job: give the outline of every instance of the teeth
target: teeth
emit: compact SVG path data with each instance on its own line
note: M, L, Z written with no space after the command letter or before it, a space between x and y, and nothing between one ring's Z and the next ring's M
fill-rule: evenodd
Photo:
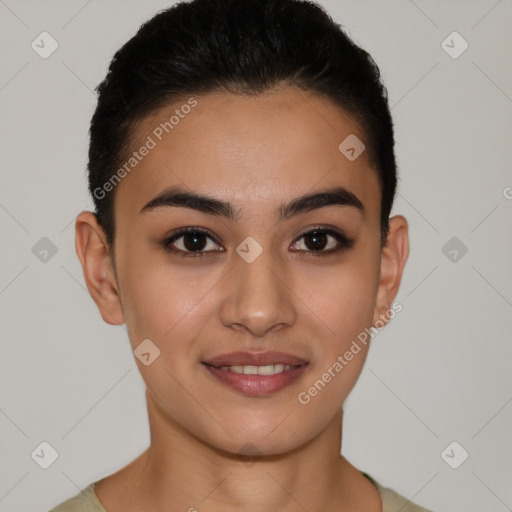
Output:
M291 365L275 364L276 365L254 366L247 365L243 366L222 366L221 370L227 371L229 370L236 373L250 375L271 375L279 373L290 370L292 367Z

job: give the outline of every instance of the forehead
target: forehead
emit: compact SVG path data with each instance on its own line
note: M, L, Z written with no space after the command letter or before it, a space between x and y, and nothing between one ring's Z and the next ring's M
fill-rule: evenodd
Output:
M365 143L365 135L357 123L340 108L328 100L295 88L287 88L255 96L248 96L220 93L194 96L192 102L186 99L163 108L146 118L135 128L130 151L144 152L116 188L116 210L139 212L144 204L164 189L174 185L228 200L248 212L253 208L255 213L293 196L338 185L342 185L358 196L368 211L380 212L378 177L375 170L369 166L366 150L356 160L350 160L339 149L340 144L349 137L355 137ZM146 151L137 151L144 146L151 148Z

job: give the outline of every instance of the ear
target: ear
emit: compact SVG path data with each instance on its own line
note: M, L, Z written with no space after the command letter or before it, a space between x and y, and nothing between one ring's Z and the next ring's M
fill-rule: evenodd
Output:
M389 321L389 317L386 313L390 308L399 288L405 264L409 254L409 248L408 225L407 220L400 214L389 219L389 234L385 245L381 250L381 256L380 275L375 308L373 318L373 325L378 320L382 320L385 324Z
M86 284L90 294L97 306L104 321L111 325L120 325L124 323L124 319L118 286L109 249L104 232L98 223L95 213L88 211L83 211L77 216L75 224L75 248L82 267Z

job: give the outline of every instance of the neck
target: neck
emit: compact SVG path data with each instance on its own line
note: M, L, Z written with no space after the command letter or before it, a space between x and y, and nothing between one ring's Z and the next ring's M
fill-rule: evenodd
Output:
M151 394L147 394L151 439L151 445L141 456L132 463L126 481L130 482L130 492L135 502L153 510L159 510L199 512L203 510L229 512L234 511L279 510L285 512L304 510L342 511L358 509L360 496L356 496L356 489L361 487L361 474L341 454L342 408L324 430L308 442L287 453L261 457L242 456L222 451L198 439L169 419L152 399Z

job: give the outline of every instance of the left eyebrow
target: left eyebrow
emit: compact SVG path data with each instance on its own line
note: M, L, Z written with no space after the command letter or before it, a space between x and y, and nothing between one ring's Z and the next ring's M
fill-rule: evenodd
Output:
M206 214L225 217L233 222L237 219L240 212L231 203L211 197L190 192L178 186L168 188L144 205L140 213L146 212L159 207L181 207L190 208ZM346 207L352 207L364 214L365 209L362 203L356 195L345 188L341 186L300 196L280 206L277 211L279 221L287 220L293 216L321 208L334 205Z

